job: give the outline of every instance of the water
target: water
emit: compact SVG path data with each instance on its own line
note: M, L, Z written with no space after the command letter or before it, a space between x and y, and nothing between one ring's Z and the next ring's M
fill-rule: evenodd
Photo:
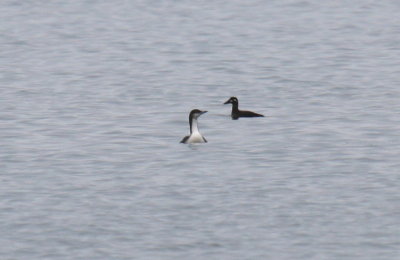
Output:
M0 257L4 259L400 259L399 181L400 131L399 121L400 105L400 4L396 1L288 1L122 1L8 1L1 2L0 65ZM200 130L210 143L200 145L184 145L178 143L189 131L187 119L189 111L194 108L209 110L200 120ZM233 95L239 98L241 108L265 114L265 118L230 120L230 107L221 104Z

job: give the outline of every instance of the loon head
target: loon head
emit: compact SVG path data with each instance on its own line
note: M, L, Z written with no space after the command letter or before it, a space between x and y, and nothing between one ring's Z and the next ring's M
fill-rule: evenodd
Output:
M208 111L202 111L198 109L194 109L190 112L189 116L189 120L192 121L193 119L197 119L203 114L207 112Z
M236 97L232 97L223 104L238 104L238 99Z

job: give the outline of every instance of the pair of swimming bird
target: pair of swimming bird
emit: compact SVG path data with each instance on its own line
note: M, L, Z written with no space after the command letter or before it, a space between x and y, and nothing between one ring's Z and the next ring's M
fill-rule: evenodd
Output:
M196 109L195 109L190 112L189 116L190 134L189 136L185 136L182 140L181 143L206 143L207 141L200 133L198 129L197 119L203 114L207 112L208 111L203 111ZM250 111L239 110L239 103L237 98L236 97L232 97L223 104L232 104L232 109L231 116L233 120L237 120L241 117L264 117L263 115Z

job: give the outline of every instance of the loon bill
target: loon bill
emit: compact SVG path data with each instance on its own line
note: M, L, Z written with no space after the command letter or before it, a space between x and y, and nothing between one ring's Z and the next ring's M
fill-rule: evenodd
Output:
M198 129L198 123L197 121L199 117L203 114L207 112L208 111L203 111L196 109L195 109L191 111L189 115L190 135L183 138L180 143L186 143L184 144L195 143L207 143L207 141L201 134Z

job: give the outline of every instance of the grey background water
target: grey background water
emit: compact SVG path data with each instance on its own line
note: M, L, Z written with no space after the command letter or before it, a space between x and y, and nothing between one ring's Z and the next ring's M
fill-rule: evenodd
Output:
M399 203L400 109L400 1L318 1L314 0L258 1L6 1L0 2L0 89L0 253L1 259L400 259L400 207ZM188 132L187 114L193 107L210 111L200 118L200 130L210 143L200 145L184 145L178 143ZM241 108L265 114L265 118L230 120L230 107L221 104L233 94L239 98Z

